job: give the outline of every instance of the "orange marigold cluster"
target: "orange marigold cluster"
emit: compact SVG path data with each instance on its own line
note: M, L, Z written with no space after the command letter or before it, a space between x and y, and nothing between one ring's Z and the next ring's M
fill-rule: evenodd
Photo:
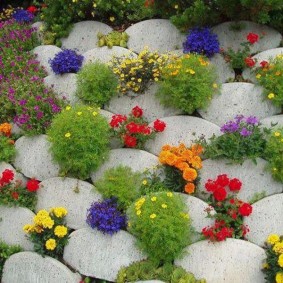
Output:
M12 128L11 124L7 123L3 123L1 124L0 125L0 134L2 134L8 137L10 137Z
M182 142L178 147L174 146L166 145L162 146L162 150L159 155L159 161L163 164L173 166L181 171L182 171L183 177L188 183L185 186L184 191L190 194L194 193L195 189L195 184L193 183L196 179L198 175L197 170L202 168L202 161L199 155L202 153L203 149L201 145L194 145L190 148L187 148Z

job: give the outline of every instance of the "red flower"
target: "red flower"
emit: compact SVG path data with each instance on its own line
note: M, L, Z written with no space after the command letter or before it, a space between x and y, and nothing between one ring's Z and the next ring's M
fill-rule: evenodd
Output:
M163 132L166 127L166 123L158 119L156 121L155 119L153 126L155 130L155 131L159 132Z
M247 40L252 44L256 43L258 41L259 37L257 34L253 33L249 33L247 36Z
M218 241L222 241L227 239L225 238L232 237L233 233L233 229L232 228L224 227L220 230L220 231L216 233L216 237Z
M218 186L213 180L209 179L208 180L205 185L206 190L209 192L214 192L218 187Z
M39 188L39 181L35 180L36 179L32 179L28 181L26 185L27 190L31 192L34 192L38 190Z
M139 125L134 122L131 122L127 124L126 127L126 129L130 132L128 133L135 134L133 133L138 133L140 132L140 128Z
M235 178L233 179L231 179L229 183L230 192L231 191L239 191L241 189L242 183L238 180L240 179Z
M28 11L31 13L35 13L37 10L38 9L34 6L30 6L27 8L27 12Z
M12 170L8 169L7 169L3 171L2 174L2 179L1 177L2 182L7 183L8 183L14 179L14 172Z
M227 176L227 174L221 174L223 175L218 175L216 181L215 181L218 185L223 186L223 187L228 185L230 180L229 179Z
M220 201L226 200L225 199L227 195L227 192L226 192L225 188L221 187L218 187L213 193L213 195L215 199L215 200Z
M249 216L252 212L252 206L248 203L244 203L240 206L239 211L239 213L243 216Z
M136 106L132 109L132 112L133 116L137 118L142 116L143 115L143 111L140 107Z
M19 196L20 195L16 192L12 192L12 194L11 195L13 199L18 200Z
M113 115L111 120L110 123L109 123L112 128L119 127L119 125L123 122L127 120L127 117L125 115L117 114L115 115Z
M137 144L137 139L134 137L127 135L125 135L124 138L124 144L128 147L132 148L136 146Z
M265 68L269 66L269 62L265 61L261 61L260 64L262 68Z
M145 135L150 135L151 133L151 128L146 125L140 125L139 132Z
M255 61L250 57L246 57L245 60L245 64L249 67L253 67L255 65Z

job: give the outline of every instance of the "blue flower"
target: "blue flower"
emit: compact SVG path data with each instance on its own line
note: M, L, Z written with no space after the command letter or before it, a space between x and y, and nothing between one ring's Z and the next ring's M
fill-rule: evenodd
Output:
M106 234L112 235L122 229L126 227L126 216L119 211L117 207L117 203L116 199L112 198L99 202L94 202L88 210L87 213L87 218L86 222L91 228L95 228L102 232Z
M182 51L185 53L196 53L200 54L205 55L209 57L213 56L215 53L219 53L220 51L219 43L217 35L212 33L212 31L208 28L194 28L189 30L187 38L183 45L184 50Z
M19 9L15 11L12 16L17 22L22 23L27 23L33 20L34 16L33 14L26 10Z
M49 61L50 65L52 69L55 74L73 73L77 73L80 69L81 68L84 57L81 55L77 54L74 50L66 49L62 51L58 53L57 53L53 59Z

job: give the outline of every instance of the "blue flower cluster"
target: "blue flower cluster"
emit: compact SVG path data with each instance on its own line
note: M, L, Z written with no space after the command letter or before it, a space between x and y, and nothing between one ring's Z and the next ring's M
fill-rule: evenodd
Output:
M126 216L121 213L118 209L116 200L114 198L110 198L100 202L94 202L88 210L87 214L87 218L86 223L92 228L96 228L106 234L112 235L122 229L126 227Z
M73 50L68 49L64 49L64 50L56 54L54 58L51 60L49 62L52 69L55 74L73 73L77 73L80 69L81 68L84 57L83 56L78 54Z
M12 16L15 21L21 23L27 23L33 20L34 16L32 13L26 10L19 9L15 11Z
M185 42L183 43L184 53L196 53L200 54L205 55L209 57L213 56L215 53L219 53L220 51L219 43L217 35L213 33L212 32L209 28L192 28L194 29L190 29Z

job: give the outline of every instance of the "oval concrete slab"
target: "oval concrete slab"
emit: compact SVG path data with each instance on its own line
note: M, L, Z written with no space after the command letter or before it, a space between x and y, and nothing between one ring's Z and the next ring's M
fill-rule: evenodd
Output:
M251 116L251 115L255 116L260 119L282 112L280 108L275 106L269 101L264 99L262 94L263 90L261 87L250 83L227 83L222 85L221 91L221 95L215 95L212 99L210 105L204 110L197 110L203 118L211 122L220 126L231 120L237 115ZM221 116L220 113L221 110Z
M283 227L282 215L283 215L283 193L271 196L267 197L253 204L253 210L252 214L248 217L244 219L244 224L249 226L250 231L247 235L247 239L252 242L260 246L264 246L264 243L270 234L277 234L282 235Z
M264 276L261 270L262 263L266 257L264 249L246 241L235 239L226 239L226 241L214 243L211 243L207 241L201 241L193 244L186 248L187 255L183 259L175 261L175 264L182 267L188 271L193 273L196 278L205 278L210 283L249 283L253 282L260 283L265 283Z
M111 281L115 281L117 273L122 266L127 266L134 262L146 259L146 256L141 253L135 246L135 237L124 231L120 231L112 236L103 234L102 232L88 228L87 228L74 231L70 236L69 244L65 247L64 254L64 260L71 266L84 275L106 280Z

